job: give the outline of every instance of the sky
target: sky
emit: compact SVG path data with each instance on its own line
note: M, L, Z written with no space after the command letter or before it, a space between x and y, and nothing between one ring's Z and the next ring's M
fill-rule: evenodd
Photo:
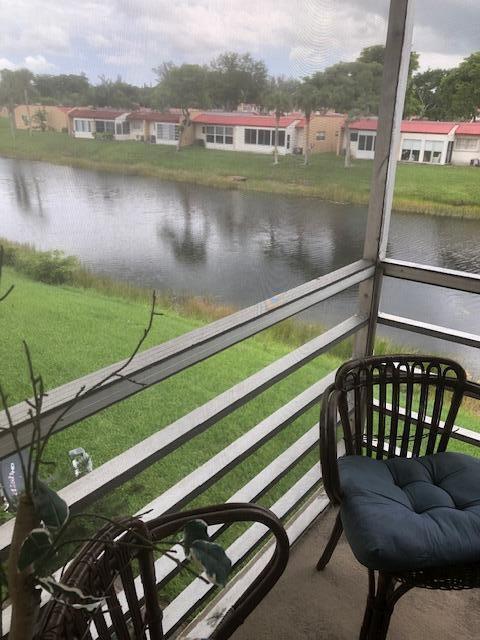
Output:
M74 0L0 0L0 69L26 67L35 73L85 73L94 84L101 75L114 79L119 75L126 81L139 85L155 83L153 67L170 60L178 64L185 62L204 64L226 50L251 53L255 58L264 60L271 74L298 77L309 75L339 61L353 61L363 47L385 42L389 0ZM416 0L415 26L413 48L420 53L420 69L456 66L462 59L480 48L480 6L478 0Z

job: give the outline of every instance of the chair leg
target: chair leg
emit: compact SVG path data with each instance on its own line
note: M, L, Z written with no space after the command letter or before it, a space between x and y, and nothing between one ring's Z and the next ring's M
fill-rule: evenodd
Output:
M395 599L393 598L394 586L394 579L388 574L379 571L377 591L371 610L368 633L365 637L369 640L385 640L387 636L389 625L393 610Z
M328 542L316 566L317 570L320 571L324 569L330 560L333 553L343 532L343 525L341 519L340 512L338 512L333 529Z
M369 569L368 572L368 593L366 606L364 616L360 633L359 640L368 640L368 634L371 623L374 602L375 600L375 592L376 588L375 573L374 571Z

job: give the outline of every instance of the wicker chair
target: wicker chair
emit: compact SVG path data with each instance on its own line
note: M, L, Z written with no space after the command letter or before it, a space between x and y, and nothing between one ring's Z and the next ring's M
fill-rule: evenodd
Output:
M44 608L35 640L92 640L97 637L103 640L148 640L160 640L164 637L162 627L162 612L158 598L158 588L156 583L152 542L159 542L181 530L189 521L202 518L208 525L248 521L260 522L268 527L276 538L276 547L268 564L249 587L243 597L224 617L210 635L211 640L222 640L230 637L273 586L283 572L289 557L289 541L282 524L270 511L252 504L231 503L160 516L146 523L136 518L125 519L114 525L108 523L91 541L86 544L65 572L62 582L80 589L86 594L94 596L105 596L106 604L93 615L52 600ZM138 597L135 582L135 573L139 574L143 589L143 598ZM119 596L122 589L128 605L128 617L123 612Z
M480 386L467 380L463 367L450 360L424 356L393 355L386 357L369 357L348 362L338 370L334 384L329 387L323 398L320 421L320 452L324 485L331 502L341 506L330 539L316 567L321 571L329 561L343 530L357 559L368 568L369 588L367 603L360 635L360 640L385 639L393 609L398 599L413 587L450 590L480 587L480 459L446 451L456 416L467 387L470 395L480 399ZM337 459L337 435L338 413L343 431L346 455Z

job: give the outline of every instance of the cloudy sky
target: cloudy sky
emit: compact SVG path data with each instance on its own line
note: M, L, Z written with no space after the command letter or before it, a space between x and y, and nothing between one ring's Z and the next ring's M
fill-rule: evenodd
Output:
M353 60L363 47L385 41L388 0L73 0L0 0L0 68L29 67L34 73L86 73L94 83L100 74L114 78L119 74L126 80L137 84L150 83L154 80L151 68L164 61L205 63L224 50L248 51L266 62L271 73L302 77L340 60ZM421 67L452 67L480 46L480 0L417 0L414 47L420 54Z

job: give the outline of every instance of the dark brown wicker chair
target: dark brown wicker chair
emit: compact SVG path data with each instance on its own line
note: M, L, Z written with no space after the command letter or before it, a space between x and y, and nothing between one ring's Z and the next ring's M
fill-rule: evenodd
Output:
M374 529L377 540L396 507L378 514L374 522L361 520L370 495L372 505L383 500L381 482L369 493L362 484L361 472L355 480L354 465L367 469L385 467L393 473L391 490L395 498L403 488L396 483L395 468L410 469L414 466L435 465L439 460L454 459L457 465L465 464L475 470L478 485L480 460L455 453L445 453L457 413L467 387L470 395L480 399L480 385L467 381L465 372L459 364L450 360L426 356L395 355L386 357L369 357L348 362L338 370L334 384L328 388L323 398L320 420L320 452L324 485L332 504L341 506L330 539L317 565L321 571L329 561L345 526L347 537L357 558L368 568L369 592L360 636L361 640L385 639L393 609L398 599L413 587L450 590L480 587L480 537L473 532L473 546L478 543L477 561L446 563L431 567L427 552L421 566L408 566L408 553L399 560L400 570L379 556L363 561L357 535L363 525ZM343 434L346 456L337 459L337 428L339 416ZM410 531L407 523L395 528L389 527L394 544ZM474 516L478 523L478 509L475 514L462 512L456 504L444 512L460 518ZM406 499L403 513L414 518L423 516L426 511L410 510ZM355 525L352 530L352 504L357 508ZM480 506L480 486L475 486L474 491ZM344 474L350 465L349 488ZM432 483L432 490L441 493L442 489ZM414 489L425 489L420 481ZM450 552L459 553L459 547Z
M230 637L273 586L283 572L289 557L289 541L283 525L272 512L253 504L231 503L160 516L146 523L136 518L126 519L115 525L108 524L91 541L86 544L66 571L61 582L81 589L84 593L94 596L106 596L106 604L93 615L52 600L45 606L35 640L91 640L96 636L104 640L147 640L160 640L164 637L162 627L162 613L155 576L153 551L148 542L160 542L179 531L189 522L195 519L202 519L209 525L248 521L259 522L267 526L275 536L276 542L274 553L264 569L250 586L242 598L225 616L209 637L213 640L222 640ZM124 592L128 604L129 616L125 617L118 595L120 590ZM135 572L141 577L144 595L139 599L135 586Z

